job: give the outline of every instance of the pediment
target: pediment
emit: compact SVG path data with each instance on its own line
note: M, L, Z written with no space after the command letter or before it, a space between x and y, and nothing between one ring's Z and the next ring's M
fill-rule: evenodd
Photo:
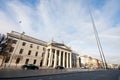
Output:
M70 49L71 48L62 43L53 43L53 45L66 49Z
M63 43L51 42L53 43L48 44L50 45L61 48L71 50L71 48L67 46Z

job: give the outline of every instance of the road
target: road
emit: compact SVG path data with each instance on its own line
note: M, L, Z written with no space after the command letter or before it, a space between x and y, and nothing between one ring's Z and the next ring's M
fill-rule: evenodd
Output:
M120 80L120 71L118 70L100 70L96 71L92 71L78 72L65 73L59 74L45 75L33 76L29 77L25 77L19 78L21 77L17 78L5 79L0 79L1 80Z

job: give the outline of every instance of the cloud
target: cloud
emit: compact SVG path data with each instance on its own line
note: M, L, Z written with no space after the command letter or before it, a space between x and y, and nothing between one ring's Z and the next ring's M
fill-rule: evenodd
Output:
M0 24L1 28L0 26L0 32L5 34L6 33L12 30L16 30L20 28L15 27L15 24L9 19L5 13L0 11Z
M95 23L103 48L105 54L108 61L112 63L117 62L115 63L119 63L119 53L120 52L119 48L120 42L119 44L120 38L120 33L119 35L120 29L120 25L119 20L116 16L120 17L119 13L120 9L119 0L108 0L102 1L100 2L95 0L91 0L88 2L85 0L36 0L32 3L33 0L28 1L30 0L24 2L24 0L17 1L13 0L11 1L7 0L7 1L2 0L1 8L0 9L0 26L4 26L5 27L0 27L0 31L3 33L9 32L13 30L20 32L24 31L28 35L45 41L49 41L53 38L55 41L59 42L63 42L69 46L74 50L78 51L79 55L86 54L87 54L91 56L99 58L99 54L94 35L94 33L90 17L88 10L88 4L89 4ZM111 56L113 56L116 58L111 58ZM21 23L18 22L21 21Z

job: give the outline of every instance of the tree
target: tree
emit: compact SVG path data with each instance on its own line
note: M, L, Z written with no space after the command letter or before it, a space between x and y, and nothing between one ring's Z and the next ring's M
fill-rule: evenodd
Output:
M6 45L5 45L7 40L6 36L4 34L0 34L0 56L2 54L3 50Z
M5 60L9 60L10 55L9 51L11 47L11 45L12 39L10 39L6 36L4 34L0 34L0 56L2 56L2 62L0 66L2 66L5 61Z

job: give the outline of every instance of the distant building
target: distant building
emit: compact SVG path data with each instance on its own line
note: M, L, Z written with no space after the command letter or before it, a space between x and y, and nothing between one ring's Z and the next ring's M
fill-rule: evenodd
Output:
M86 68L93 69L97 69L101 67L101 65L100 60L93 58L87 55L82 56L80 57L81 59L81 68Z
M92 58L90 64L90 68L92 69L96 69L100 68L99 60L94 58Z
M85 56L80 56L81 60L81 68L88 68L89 60L87 55L83 55Z

